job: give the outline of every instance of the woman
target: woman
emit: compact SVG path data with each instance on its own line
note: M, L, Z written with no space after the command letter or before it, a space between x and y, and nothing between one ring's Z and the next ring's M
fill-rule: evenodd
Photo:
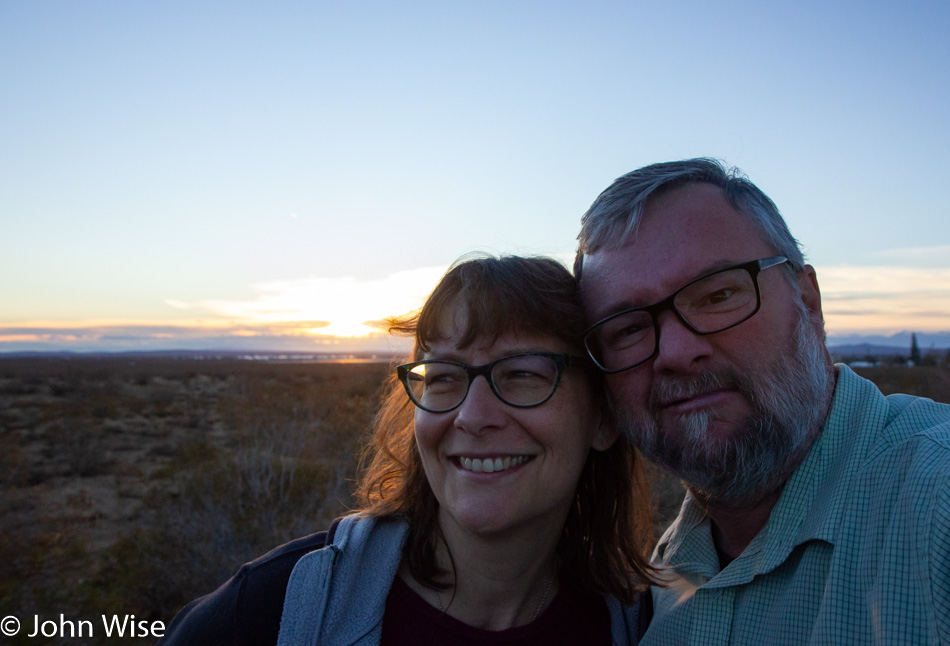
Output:
M652 533L645 480L634 452L605 419L599 376L584 356L579 340L585 324L572 275L550 259L507 257L466 260L449 269L416 317L393 322L391 330L415 335L414 361L399 367L376 420L374 440L358 490L361 511L336 522L329 532L293 542L248 565L217 591L186 606L169 628L166 643L273 643L279 631L279 644L466 644L635 643L643 627L639 589L654 573L642 555Z

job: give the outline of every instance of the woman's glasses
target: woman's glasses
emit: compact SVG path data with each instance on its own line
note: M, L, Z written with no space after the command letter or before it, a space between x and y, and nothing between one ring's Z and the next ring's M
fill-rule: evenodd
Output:
M430 413L446 413L460 406L468 394L472 381L478 376L485 377L493 393L504 403L514 407L527 408L541 405L552 397L559 383L564 368L584 359L560 353L526 352L506 356L487 364L476 366L448 360L425 360L397 366L397 376L404 386L411 401L420 408Z

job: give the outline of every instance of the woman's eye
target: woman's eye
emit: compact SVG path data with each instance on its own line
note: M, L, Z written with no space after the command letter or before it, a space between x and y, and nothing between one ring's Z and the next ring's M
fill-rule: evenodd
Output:
M504 374L504 379L523 379L542 378L538 373L526 370L512 370Z
M450 373L427 373L426 378L426 384L451 383L458 381L458 375Z

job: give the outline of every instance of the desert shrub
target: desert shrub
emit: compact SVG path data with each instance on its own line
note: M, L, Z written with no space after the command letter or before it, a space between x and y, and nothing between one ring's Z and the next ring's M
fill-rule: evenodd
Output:
M79 382L75 379L68 381L54 377L50 381L49 386L50 394L54 397L61 398L65 398L77 392L80 386Z
M236 570L238 566L291 539L324 527L343 510L327 495L336 485L325 467L293 458L293 440L261 434L234 451L194 447L189 453L187 470L178 472L172 491L154 491L145 504L148 510L140 527L123 536L108 552L98 578L108 584L109 596L100 600L106 606L121 601L125 606L151 610L155 618L167 620L188 600L213 590Z
M332 365L286 372L255 368L229 378L227 391L216 400L214 415L224 432L216 435L185 422L189 429L170 463L155 476L153 490L143 503L143 519L108 550L96 580L102 585L92 585L88 593L103 608L120 600L124 606L150 610L154 618L168 621L186 601L217 588L238 566L291 539L323 529L348 508L358 448L373 416L382 370L364 370L358 379Z
M52 515L42 515L29 522L4 520L0 534L0 605L7 610L12 610L23 619L34 614L54 616L53 610L66 616L78 616L85 608L82 600L75 595L75 583L83 581L90 573L95 571L96 563L91 559L84 537L75 531L75 525L70 519ZM3 643L18 644L55 643L41 638L29 639L25 631Z
M37 393L40 389L38 385L33 383L27 383L23 381L15 380L11 380L0 385L0 395L13 395L17 396L24 395L29 395Z
M23 483L23 477L28 468L25 456L19 442L18 434L12 431L0 432L0 487L12 486Z
M105 449L105 429L102 425L83 418L70 417L51 425L47 440L48 444L46 453L52 461L54 472L70 474L81 477L88 477L107 473L115 461ZM56 465L62 465L61 469Z
M179 412L176 406L177 394L167 385L161 384L150 390L148 397L143 403L142 408L142 412L145 416L163 418L173 416Z
M862 376L874 382L884 394L905 393L930 398L939 402L950 403L950 371L947 367L929 366L885 366L869 368L859 368L855 371Z

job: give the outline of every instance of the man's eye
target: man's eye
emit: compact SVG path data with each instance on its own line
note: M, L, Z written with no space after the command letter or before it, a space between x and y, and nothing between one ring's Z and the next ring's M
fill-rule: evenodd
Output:
M735 295L735 290L731 289L722 289L705 296L704 304L714 305L721 304L727 301Z
M690 312L699 313L723 313L745 307L755 300L755 291L739 286L731 285L700 294L697 294L693 300L685 307L677 305L681 312L686 313Z
M604 336L605 341L607 346L612 347L625 346L637 343L643 339L651 328L639 323L631 323L614 329L608 330Z

